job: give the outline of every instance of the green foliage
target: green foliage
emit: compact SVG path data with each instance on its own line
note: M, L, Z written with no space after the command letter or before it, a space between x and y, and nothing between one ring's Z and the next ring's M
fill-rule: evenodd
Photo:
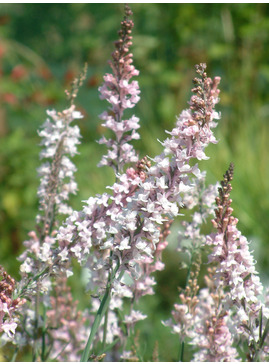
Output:
M133 51L136 68L140 70L141 99L134 113L141 118L141 140L135 143L142 155L153 156L162 149L157 140L166 138L164 130L173 128L176 114L187 107L195 63L207 62L209 75L222 77L219 109L223 115L217 130L219 144L209 148L210 160L203 163L203 167L208 171L209 182L214 183L221 178L223 171L231 160L235 165L235 172L232 196L235 211L242 233L252 239L255 245L258 266L264 279L268 279L266 268L269 263L269 166L268 135L269 95L268 91L269 71L268 4L132 4L135 25ZM1 239L0 260L12 276L19 277L16 257L22 249L22 241L27 239L27 233L34 228L37 211L36 191L38 184L36 169L39 164L39 140L36 131L45 120L47 108L61 109L65 102L64 90L87 62L89 66L87 83L80 91L77 104L86 117L80 123L83 139L79 155L75 160L78 170L79 193L73 200L73 207L80 209L83 201L92 194L101 193L105 186L113 183L113 175L106 168L96 169L96 165L101 158L103 148L94 142L104 133L98 116L107 106L104 101L99 100L97 89L102 82L102 75L108 70L107 61L113 48L112 42L117 39L118 24L123 12L123 4L0 4L0 11L0 221ZM160 273L156 302L144 305L150 310L148 324L141 323L141 336L148 345L148 352L143 355L150 361L156 338L146 339L155 327L156 337L160 340L166 336L159 319L172 310L172 300L166 298L170 294L175 298L175 278L178 274L178 285L182 284L184 280L176 262L172 263L174 273L171 279L164 273ZM177 344L175 338L160 344L160 360L176 360L177 353L169 359L162 353L166 350L172 353ZM171 264L172 254L168 252L165 257L167 267Z

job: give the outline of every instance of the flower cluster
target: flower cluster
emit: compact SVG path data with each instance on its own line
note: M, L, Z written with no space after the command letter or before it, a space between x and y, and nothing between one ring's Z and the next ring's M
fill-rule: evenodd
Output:
M72 121L83 117L80 112L75 110L75 105L71 105L71 107L58 114L55 110L47 111L49 117L43 125L38 135L42 138L41 146L45 146L40 155L40 159L47 159L38 169L38 173L41 178L41 182L38 190L38 194L40 206L40 210L45 213L44 220L44 224L47 225L51 219L51 215L56 212L62 214L70 214L73 210L64 203L69 199L69 194L75 194L77 190L77 185L74 179L74 173L77 169L68 156L73 157L77 152L77 144L79 144L80 132L77 125L71 126ZM39 217L39 220L43 218Z
M121 29L119 32L119 39L115 44L116 49L112 54L112 59L109 63L112 69L113 73L104 75L104 83L99 89L101 99L106 99L111 105L110 110L102 113L99 117L106 122L102 125L112 131L115 135L116 139L107 139L103 136L99 141L100 144L104 144L109 148L108 153L104 155L99 165L102 166L106 165L114 167L115 172L122 172L125 164L131 162L137 162L138 158L132 146L128 141L139 139L139 135L136 131L139 127L139 119L134 115L128 119L123 119L124 109L133 108L140 99L139 95L140 93L138 82L134 80L130 82L131 78L138 75L139 73L132 64L133 62L133 55L129 52L129 48L132 44L132 29L134 25L131 19L132 11L126 3L125 8L125 17L121 24Z
M238 361L238 354L233 345L235 340L242 343L247 340L249 348L248 358L252 360L257 359L259 355L265 355L263 345L267 332L263 326L264 318L268 316L268 310L257 297L262 294L263 288L255 268L254 260L249 250L247 239L243 237L236 227L238 220L232 216L230 193L232 188L230 183L233 177L233 166L232 163L218 189L219 195L216 199L217 208L215 212L216 217L212 222L219 232L204 237L200 235L199 225L202 221L202 217L212 212L212 192L204 199L209 202L206 210L199 209L200 213L195 212L191 223L184 223L186 229L182 236L191 241L192 249L190 253L191 259L194 269L190 271L189 279L184 292L180 294L181 304L176 304L172 314L174 322L170 319L164 324L172 327L173 333L178 333L183 341L187 337L191 339L190 344L198 350L193 357L193 361ZM199 240L201 245L209 246L213 249L209 255L209 264L213 265L214 269L208 268L209 275L205 277L207 288L199 290L197 279L201 264L193 263L195 250L199 247ZM193 204L193 198L187 198L187 203ZM208 195L203 193L202 197ZM216 193L216 185L214 189Z
M197 294L193 311L189 310L191 298L187 297L188 309L183 305L177 306L174 315L176 321L187 324L187 335L191 340L191 345L199 349L194 356L194 361L238 361L238 354L233 345L235 340L242 341L247 340L249 348L248 356L250 360L257 359L257 355L264 353L261 342L261 333L266 337L266 332L262 326L261 314L268 316L267 310L258 297L262 293L263 289L256 271L253 258L249 250L247 241L236 228L238 220L232 216L230 193L232 188L230 183L233 177L233 165L231 164L229 170L225 173L223 181L218 189L219 195L216 199L217 206L215 210L216 218L212 220L214 227L218 229L218 233L208 235L205 244L212 247L212 251L209 257L209 263L215 265L215 269L209 270L209 275L206 279L208 288L203 289ZM185 308L185 316L178 314Z
M202 173L201 178L193 180L193 188L183 196L184 207L189 209L196 208L189 222L184 220L181 222L183 229L179 231L179 244L178 251L187 255L189 259L189 264L185 267L189 269L185 289L181 291L179 296L181 304L175 304L172 313L173 320L170 319L162 323L166 326L170 326L173 333L180 335L181 342L187 337L192 337L196 321L198 306L200 301L199 292L198 278L201 266L201 249L206 240L205 236L201 231L202 225L207 222L209 216L214 213L213 203L217 195L217 185L211 185L205 188L205 173ZM185 268L183 263L181 268Z
M156 283L153 274L154 272L163 270L165 266L162 260L162 254L163 250L167 247L168 243L167 238L170 233L170 227L172 223L172 220L164 222L161 228L159 228L160 232L159 241L156 245L156 248L152 256L145 257L144 261L138 261L140 269L140 276L134 281L133 294L134 300L138 302L139 298L145 295L153 295L154 293L153 287Z
M236 313L234 318L234 322L237 326L237 333L246 335L249 340L249 345L251 345L252 341L257 342L259 335L259 316L262 309L264 314L268 317L268 313L259 299L259 297L263 292L263 287L255 267L254 259L249 249L249 243L237 228L238 219L232 216L233 210L231 206L232 201L230 195L232 188L230 183L233 177L233 165L231 164L228 170L225 174L219 190L219 197L216 198L217 207L216 212L216 218L212 221L214 227L219 231L207 237L206 244L213 247L212 253L209 256L209 263L217 263L216 273L214 277L217 286L221 287L225 290L229 289L226 293L224 298L227 308L236 306Z
M38 189L39 205L41 213L37 217L37 221L39 225L36 231L29 232L30 239L24 242L26 249L19 258L23 262L21 266L21 273L26 279L30 276L34 276L44 269L48 274L48 270L54 270L55 232L55 227L58 214L70 214L73 210L64 202L68 200L70 193L76 193L77 185L74 179L75 166L71 161L68 156L73 157L77 152L76 146L79 142L80 135L78 125L72 126L70 125L73 121L82 117L81 113L75 110L75 106L71 104L71 107L58 114L55 110L47 112L51 119L47 119L39 133L42 138L41 145L44 147L40 154L40 158L47 160L38 170L41 181Z
M207 222L208 217L214 213L214 202L217 195L218 183L215 185L210 185L206 188L205 185L206 174L204 171L199 178L193 180L193 188L188 192L184 195L183 200L184 207L190 209L196 208L191 217L191 221L182 220L181 224L183 229L179 231L179 244L178 251L189 254L191 260L192 260L191 255L196 252L200 255L201 246L205 243L206 239L205 235L201 233L201 228L203 224Z
M208 269L208 276L205 276L208 288L201 289L197 298L197 303L193 317L194 321L193 330L189 336L191 339L191 345L199 351L194 354L193 361L214 362L233 362L238 361L238 355L237 351L233 346L234 338L228 326L229 316L230 312L223 310L223 306L222 302L224 295L222 288L216 287L211 269Z
M36 219L37 224L36 231L32 231L28 234L30 239L24 242L25 250L18 259L22 262L20 267L20 271L22 278L18 286L18 293L19 297L28 297L29 305L21 310L21 314L24 316L23 327L13 342L19 346L25 346L27 342L37 346L38 339L37 332L41 329L44 318L39 314L39 306L43 301L44 305L49 305L49 297L53 289L51 275L56 273L59 269L59 261L57 253L57 248L55 236L58 223L58 218L60 214L70 214L73 209L66 204L70 194L76 193L77 185L74 179L75 166L71 161L69 156L73 157L77 152L77 144L79 143L80 133L77 125L73 126L70 125L73 121L82 117L81 113L75 110L75 106L72 99L71 106L67 109L61 112L57 113L53 110L47 112L51 119L48 118L39 132L39 136L42 137L41 145L44 147L40 154L40 158L47 160L38 168L38 173L41 178L40 185L38 189L39 207L40 212Z

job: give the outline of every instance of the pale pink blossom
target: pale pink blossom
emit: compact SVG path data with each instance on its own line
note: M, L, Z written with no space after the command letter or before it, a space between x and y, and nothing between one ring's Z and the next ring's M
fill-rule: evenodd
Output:
M230 183L233 178L233 165L231 164L228 170L224 175L224 179L221 183L222 187L219 190L219 197L216 198L217 208L215 211L216 217L212 221L214 227L219 231L207 237L206 244L212 247L212 251L209 256L209 262L217 264L214 278L216 286L223 289L225 293L222 300L225 307L231 310L232 320L232 324L236 327L235 331L237 336L244 338L248 342L251 358L255 358L256 352L252 349L254 341L254 347L257 347L259 338L259 326L261 323L259 319L261 314L264 309L264 304L260 301L260 296L263 292L263 287L255 267L255 262L249 248L249 243L237 228L238 219L232 216L233 210L231 206L230 192L232 188Z
M199 350L195 353L192 361L205 362L234 362L239 361L237 351L233 346L234 339L227 324L229 317L229 313L223 313L220 308L223 307L219 303L220 298L215 294L210 294L208 288L200 291L198 298L199 302L195 310L195 321L193 331L189 334L192 339L191 344L195 348L199 348Z
M132 64L133 60L133 55L129 52L129 48L132 44L132 38L131 33L133 26L133 22L129 17L133 14L128 6L125 7L125 16L124 20L121 24L121 29L119 33L120 37L119 41L115 42L116 49L112 54L112 59L109 63L112 69L113 74L106 74L104 77L104 83L99 89L101 99L105 99L111 104L109 112L105 111L99 117L106 122L101 125L115 132L115 139L107 139L103 136L99 141L100 144L105 144L108 149L107 153L103 156L99 166L109 165L113 167L116 172L122 172L123 168L126 163L138 161L138 157L133 147L129 142L140 138L139 134L135 131L139 128L139 119L134 115L128 119L124 119L123 115L125 110L133 108L140 99L140 92L138 82L130 79L134 76L137 76L139 73Z
M77 144L79 144L80 133L77 125L71 126L72 121L83 117L80 112L76 111L74 104L69 108L58 114L55 110L47 111L49 117L43 125L41 130L39 131L39 135L42 139L41 144L44 147L40 154L40 159L46 160L38 169L38 173L41 178L38 194L41 212L47 211L51 209L53 204L59 213L68 214L72 211L65 202L69 199L69 194L75 194L77 190L77 186L74 178L75 166L71 161L68 156L73 157L77 153ZM38 221L43 218L39 215Z

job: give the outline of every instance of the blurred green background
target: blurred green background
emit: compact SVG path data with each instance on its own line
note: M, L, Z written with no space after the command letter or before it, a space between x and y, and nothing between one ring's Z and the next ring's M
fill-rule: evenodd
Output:
M195 63L207 62L209 76L221 76L221 100L217 108L223 115L216 132L219 144L208 148L209 161L203 162L202 167L207 170L209 183L213 183L221 179L231 160L236 165L232 196L235 214L239 219L239 229L250 239L263 283L268 286L269 272L269 150L269 90L269 4L130 4L134 14L133 47L134 63L140 74L138 79L141 90L141 99L134 111L141 121L141 140L134 143L141 156L147 155L153 156L162 151L157 139L163 140L166 136L164 131L173 129L176 116L185 108L190 97ZM39 138L36 131L46 119L46 109L60 109L66 106L64 90L83 68L84 62L89 64L87 79L78 96L77 105L85 116L79 123L83 139L74 163L78 166L77 179L80 193L72 199L73 206L79 210L82 205L81 201L96 193L102 193L105 187L113 182L113 174L105 168L96 168L104 149L95 142L104 131L98 116L109 105L104 101L99 100L98 90L104 73L109 71L108 62L123 14L123 4L0 4L0 223L1 239L0 262L12 276L19 278L17 257L22 249L22 243L27 237L27 233L34 228L38 204L36 192L39 183L36 172L39 162ZM175 335L172 340L168 330L160 324L160 319L167 319L177 296L177 286L184 284L185 272L178 269L179 263L172 250L168 249L164 256L168 268L158 275L157 295L141 301L150 316L148 322L141 322L141 338L146 341L145 360L151 360L155 340L159 340L160 360L176 360L178 343ZM170 238L175 242L177 238L175 231ZM150 334L154 326L156 336Z

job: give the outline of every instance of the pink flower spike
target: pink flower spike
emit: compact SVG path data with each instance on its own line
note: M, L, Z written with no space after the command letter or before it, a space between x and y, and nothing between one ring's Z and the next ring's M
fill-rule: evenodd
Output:
M139 140L139 133L133 132L139 128L139 119L133 116L128 120L123 120L124 109L133 108L140 99L139 95L140 93L139 86L137 81L129 81L134 76L136 76L140 73L131 65L133 54L129 53L129 48L132 44L131 32L133 27L133 22L129 17L133 14L127 4L125 7L125 17L119 33L120 37L119 41L115 42L116 49L112 54L112 60L110 63L113 73L104 75L104 83L99 89L101 99L105 99L111 104L109 112L103 112L99 117L107 122L102 125L115 132L115 140L110 138L109 142L104 143L104 137L98 142L107 145L108 149L107 154L104 155L98 166L110 166L114 169L116 173L123 172L124 165L128 163L137 163L138 157L132 145L128 144L128 149L125 145L132 139Z

